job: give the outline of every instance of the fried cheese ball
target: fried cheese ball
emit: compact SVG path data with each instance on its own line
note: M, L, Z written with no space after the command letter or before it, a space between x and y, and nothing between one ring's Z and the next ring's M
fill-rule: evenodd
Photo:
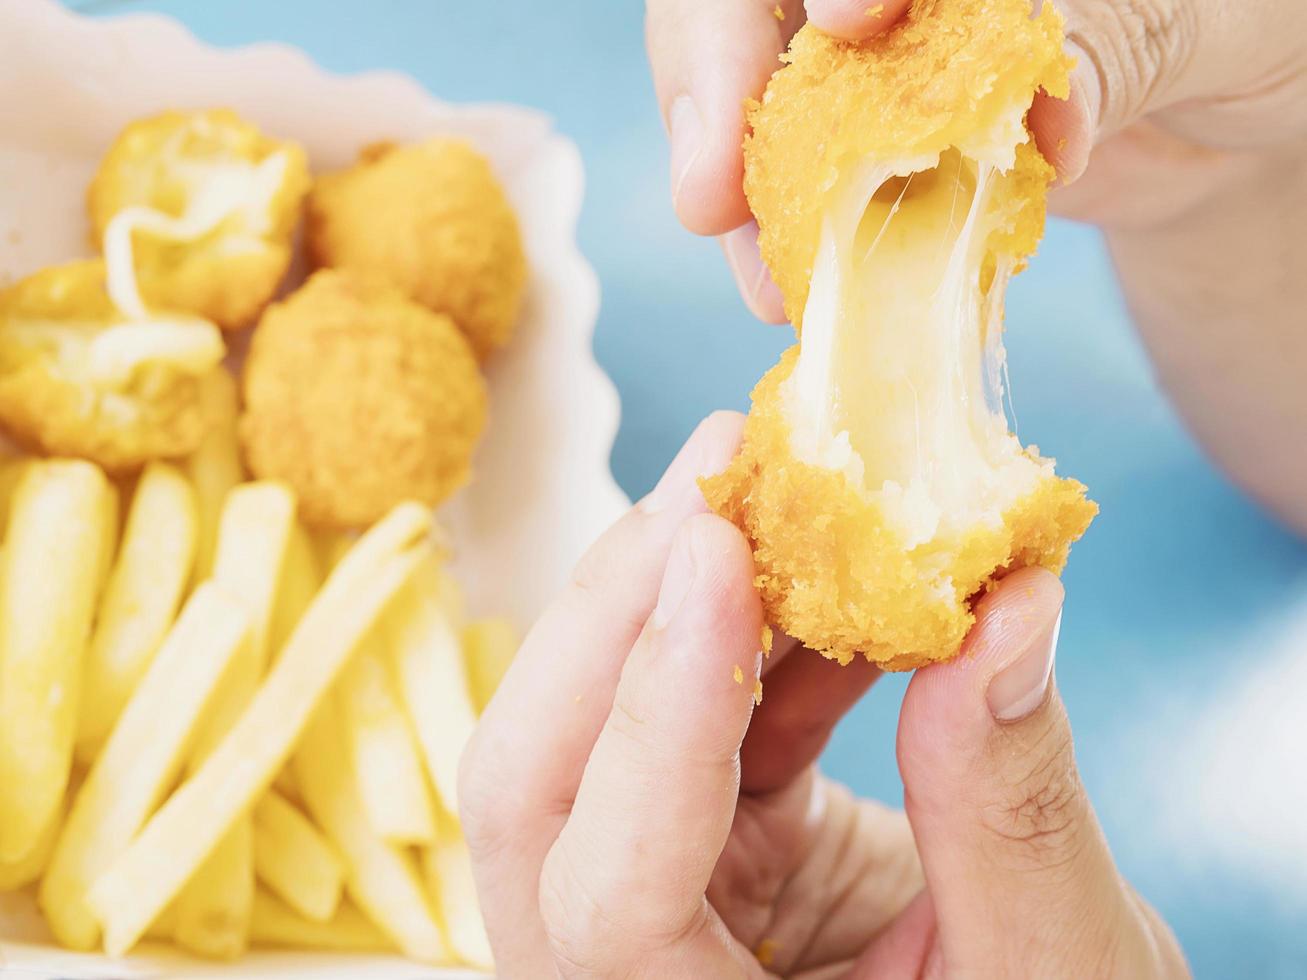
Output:
M482 361L509 341L520 313L527 275L526 261L516 216L487 159L465 141L447 138L437 138L410 145L379 144L365 149L354 167L317 178L309 198L306 242L315 265L350 269L387 277L413 299L454 319Z
M0 292L0 422L17 440L48 454L87 458L114 472L130 471L153 459L178 456L196 449L206 428L199 396L202 377L219 368L225 351L221 333L211 322L183 314L162 314L146 318L127 317L112 304L106 290L104 265L97 259L44 269Z
M475 357L451 319L420 306L380 279L334 270L316 272L300 290L268 309L254 334L243 377L245 408L239 431L249 467L257 477L286 481L298 494L303 518L318 526L345 528L371 524L397 503L412 499L436 506L469 478L471 455L486 421L487 394Z
M191 311L227 329L238 329L252 323L274 295L290 264L293 238L310 180L304 150L295 143L270 139L230 109L191 112L170 111L133 122L122 131L105 156L88 190L88 206L95 246L103 248L108 264L134 264L140 293L114 297L120 306L138 309L145 306Z
M954 657L974 620L972 602L1008 570L1032 564L1058 571L1097 511L1080 483L1054 476L1053 462L1010 435L1002 405L1002 315L1006 283L1034 251L1042 234L1051 169L1035 148L1023 120L1038 87L1060 98L1069 92L1060 17L1050 3L1032 18L1029 0L918 0L898 28L862 44L837 41L807 26L795 34L786 61L749 113L752 132L745 142L746 192L759 224L761 249L801 339L757 385L740 453L726 471L703 485L711 507L741 527L752 543L760 592L771 621L809 647L845 664L858 654L892 671Z

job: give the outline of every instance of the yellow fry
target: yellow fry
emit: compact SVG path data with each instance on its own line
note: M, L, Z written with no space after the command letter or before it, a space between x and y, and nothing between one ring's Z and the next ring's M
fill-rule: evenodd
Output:
M201 390L203 407L209 428L202 444L183 464L196 492L200 525L196 562L196 580L209 577L216 549L219 523L228 492L243 480L243 474L237 430L238 398L235 379L222 367L205 376Z
M335 849L299 810L274 791L269 791L256 806L253 813L255 869L259 880L294 910L307 919L318 922L327 922L335 915L343 888L344 866Z
M297 780L314 821L328 834L347 864L346 885L352 899L363 911L409 957L426 962L442 962L449 956L434 913L411 854L377 836L355 791L357 780L335 699L329 699L320 706L295 757Z
M264 673L270 625L295 519L295 497L286 486L269 481L238 485L228 493L220 520L212 578L241 601L250 620L252 639L223 686L216 703L201 727L190 771L194 772L246 709ZM180 946L206 958L233 959L245 950L254 891L253 838L247 816L237 820L203 866L187 884L178 899L175 938Z
M297 522L292 530L287 546L280 585L270 627L270 650L279 651L290 637L321 583L322 576L312 541L306 529Z
M7 534L10 511L14 492L31 462L29 458L18 456L16 457L5 457L0 463L0 540Z
M435 558L424 563L383 621L394 679L408 716L414 728L431 779L449 813L458 813L457 788L459 757L477 722L471 698L459 634L441 598L445 583Z
M13 864L30 854L57 815L72 767L81 665L89 635L99 579L99 559L113 534L107 523L108 482L98 467L84 461L58 460L30 464L15 489L0 594L0 788L0 861Z
M259 946L288 949L325 950L339 952L389 952L394 950L394 944L354 906L342 903L330 922L314 922L303 917L268 893L259 890L255 896L251 926L251 942Z
M175 466L153 461L142 471L130 508L119 552L106 584L83 670L83 690L90 693L82 700L78 727L77 756L85 764L93 760L169 630L191 575L197 532L197 514L194 490Z
M457 822L446 814L441 814L436 844L422 851L422 865L429 891L433 897L451 947L456 958L467 965L486 970L493 970L493 960L479 905L471 864L470 853Z
M373 830L382 838L396 844L426 844L434 839L434 806L411 727L392 686L392 680L375 634L366 638L342 676L337 688L346 738L357 780L359 794Z
M62 812L59 817L48 824L36 846L24 857L12 863L0 863L0 892L14 891L25 887L40 878L46 869L56 841L62 829Z
M519 644L519 639L513 626L503 619L486 619L471 623L463 630L463 642L470 684L476 708L479 714L489 702L516 654Z
M191 596L141 681L76 796L40 888L39 901L56 938L67 947L84 950L94 949L99 936L99 925L86 900L86 893L102 871L125 849L177 775L204 710L249 638L248 619L240 604L214 584L204 584Z
M216 846L223 835L270 784L323 697L339 675L351 653L413 571L427 549L423 540L430 530L430 510L415 504L402 504L365 534L335 569L295 631L245 713L208 758L149 821L134 843L93 886L89 901L105 927L105 949L113 956L125 954Z

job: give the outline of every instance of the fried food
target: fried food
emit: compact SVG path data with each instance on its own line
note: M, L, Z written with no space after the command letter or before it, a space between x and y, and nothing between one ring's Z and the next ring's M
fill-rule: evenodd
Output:
M121 715L76 797L40 888L40 903L53 932L62 945L81 950L92 950L99 937L99 926L86 901L86 893L98 876L126 847L180 772L185 751L230 666L250 637L249 621L238 601L210 582L193 593Z
M845 664L859 654L889 669L907 669L955 655L974 619L971 600L1012 568L1036 564L1058 571L1097 510L1078 483L1054 476L1053 463L1009 434L1002 406L1002 312L1006 283L1033 252L1043 231L1045 192L1053 172L1035 148L1023 121L1037 88L1063 98L1069 91L1060 17L1050 3L1032 18L1029 0L941 0L914 3L904 23L883 36L857 45L802 28L760 102L749 109L745 189L760 226L760 245L801 339L757 385L741 452L724 473L704 483L710 506L745 530L753 547L759 587L771 621L810 647Z
M219 364L225 351L220 332L208 321L184 315L163 314L144 318L127 317L114 306L105 290L104 266L96 259L45 269L0 292L0 422L18 439L48 454L85 457L116 473L133 469L152 459L186 454L198 445L205 431L199 399L199 380Z
M298 493L302 517L311 524L330 527L362 526L376 519L401 500L414 499L436 506L468 479L472 452L486 420L486 391L473 354L451 320L414 303L383 281L326 269L313 275L302 289L268 310L255 334L243 376L245 409L240 431L248 465L259 478L284 480Z
M190 484L173 465L155 462L143 469L131 501L120 547L101 596L92 638L82 667L83 688L87 693L78 712L77 757L85 765L93 761L133 694L172 625L191 578L198 524L195 494Z
M119 957L133 946L272 782L357 646L427 554L432 515L418 504L402 504L364 534L331 573L247 707L202 764L154 814L124 853L97 879L87 900L103 926L105 951Z
M517 218L488 161L467 142L440 137L404 147L386 143L366 148L353 168L318 178L309 197L306 242L315 264L356 270L387 277L412 298L435 311L449 315L469 339L480 360L506 344L512 334L522 305L527 269Z
M270 139L230 109L195 112L170 111L136 121L123 130L103 160L88 191L88 207L95 245L102 245L110 269L135 270L135 275L115 275L115 299L124 311L141 315L145 306L188 311L204 317L229 330L251 323L272 298L290 263L292 240L309 182L305 151L295 143Z

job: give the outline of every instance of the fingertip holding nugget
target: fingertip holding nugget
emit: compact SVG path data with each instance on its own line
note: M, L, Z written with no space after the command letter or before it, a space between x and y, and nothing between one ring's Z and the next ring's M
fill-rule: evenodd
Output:
M87 201L95 247L103 247L112 266L119 251L135 266L141 300L150 307L190 311L213 321L225 329L238 329L252 323L274 295L289 266L294 235L310 180L306 155L298 144L269 138L231 109L169 111L132 122L121 132L105 156L88 190Z
M226 350L219 332L210 322L183 314L164 314L144 319L127 318L113 305L106 291L104 266L100 260L85 260L44 269L0 292L0 423L21 442L52 455L85 457L114 472L131 471L149 460L180 455L195 449L204 434L204 419L200 404L200 378L218 366Z
M449 315L466 335L480 360L506 345L512 334L522 305L527 269L517 217L487 159L469 144L459 139L439 138L405 146L383 143L367 148L351 168L318 178L308 199L306 244L315 264L385 276L409 296L434 311Z
M1034 563L1058 571L1097 510L1081 484L1054 476L1053 463L1010 435L1003 409L1002 311L1006 283L1033 252L1042 233L1050 168L1035 149L1023 121L1037 89L1065 96L1069 63L1061 48L1062 20L1050 4L1032 18L1028 0L941 0L914 4L902 25L870 41L849 44L804 27L750 118L744 186L760 226L760 246L801 338L756 387L740 453L723 474L703 482L709 506L741 527L752 543L759 587L770 620L788 635L844 664L859 655L893 671L954 657L974 620L972 601L1009 570Z
M367 525L404 499L435 506L469 478L471 455L486 421L487 392L471 348L450 319L411 302L397 290L375 278L326 269L313 275L300 290L268 310L254 336L242 379L246 405L239 428L248 465L258 478L283 480L297 491L303 518L314 525L343 528Z

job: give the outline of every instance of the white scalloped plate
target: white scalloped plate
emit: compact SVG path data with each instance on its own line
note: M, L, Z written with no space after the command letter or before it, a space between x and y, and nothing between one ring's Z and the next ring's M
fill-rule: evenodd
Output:
M171 19L152 15L93 20L71 14L51 0L0 0L0 285L42 266L87 254L83 192L97 161L117 131L131 119L163 108L229 105L276 135L301 141L317 171L344 166L366 143L383 138L409 140L439 133L467 136L491 158L519 213L532 272L525 312L514 342L489 367L492 419L477 455L475 481L440 512L456 549L456 568L474 614L505 614L524 629L562 584L580 552L627 504L609 473L608 460L619 417L615 389L593 360L591 342L598 305L598 281L574 242L584 180L579 151L538 112L507 105L451 105L437 101L407 76L382 71L345 77L328 74L295 49L269 43L225 51L204 45ZM454 976L393 959L257 953L235 967L213 966L150 951L119 962L54 949L28 897L10 895L0 900L0 974L39 977L415 977Z

